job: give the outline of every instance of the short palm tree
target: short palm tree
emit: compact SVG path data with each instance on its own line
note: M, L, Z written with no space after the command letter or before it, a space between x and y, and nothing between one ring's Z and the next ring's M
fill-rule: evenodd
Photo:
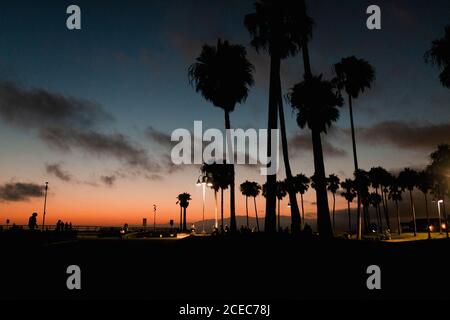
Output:
M350 113L351 131L352 136L353 154L355 171L359 169L358 164L356 148L355 131L353 113L353 106L352 99L357 99L361 93L365 91L365 89L370 89L372 84L375 79L375 69L365 60L356 58L354 55L350 57L344 58L338 63L334 65L336 75L336 79L339 88L344 90L348 96L348 100Z
M257 231L260 232L259 218L258 215L256 200L256 197L260 194L261 190L261 185L260 185L256 182L250 182L249 194L252 198L253 197L254 202L255 218L256 216Z
M302 230L303 228L305 223L305 219L304 198L304 194L308 191L310 183L310 180L306 175L302 174L297 174L294 178L294 187L296 191L296 192L300 193L301 200L302 216Z
M440 80L442 85L450 89L450 25L445 26L445 32L444 37L433 41L432 46L430 50L426 52L425 56L425 60L430 63L439 67L441 72L440 75Z
M413 224L413 230L414 236L417 236L417 231L416 218L415 207L412 195L413 190L417 186L418 182L418 174L416 171L409 168L405 168L404 170L400 172L398 177L398 181L400 185L403 190L408 190L409 192L410 198L411 212Z
M247 228L249 227L249 223L248 204L248 198L252 196L253 196L253 183L247 180L240 185L240 190L243 196L244 195L246 199L246 224Z
M189 205L189 201L192 200L191 197L192 196L188 193L182 193L177 196L178 202L177 202L183 210L183 217L182 230L185 231L187 230L186 215L187 217L186 210Z
M204 45L200 54L195 61L189 68L189 78L190 82L201 95L208 101L212 102L214 106L218 107L224 110L225 118L225 128L227 132L227 144L232 143L229 134L229 129L231 129L230 114L234 110L236 105L245 102L249 92L250 88L254 83L253 74L254 67L248 60L246 56L246 50L244 46L231 44L227 41L223 41L219 39L216 46ZM235 204L234 166L233 168L232 180L230 184L230 231L234 233L237 229L236 223ZM234 160L234 150L230 144L228 157Z
M299 83L293 87L289 95L290 101L293 108L297 113L297 122L300 128L308 127L311 130L313 147L316 190L318 222L318 230L321 237L328 238L333 236L329 212L326 184L326 178L321 137L322 132L326 134L328 129L339 117L339 111L338 107L342 106L343 101L332 82L323 80L321 75L319 76L314 76Z
M327 179L327 190L331 192L333 197L333 202L332 217L333 229L334 233L336 231L335 226L335 214L336 198L336 194L340 187L340 180L338 176L334 174L330 174L328 178Z
M281 223L281 200L282 200L286 197L287 193L287 187L285 182L283 181L277 181L276 188L276 197L278 201L278 210L277 214L278 220L278 230L280 231L282 230Z
M400 186L397 178L394 178L393 182L389 188L389 193L388 197L394 202L396 207L397 223L397 231L399 235L401 234L402 230L401 225L401 221L399 209L399 202L402 201L402 190Z
M381 183L383 175L383 169L380 167L373 167L375 168L371 168L369 172L368 171L370 181L372 186L375 190L375 195L376 193L380 197L381 201L380 202L376 201L372 201L377 203L376 211L378 223L379 225L379 230L383 229L382 228L382 220L380 206L379 206L381 203L383 198L380 196L380 192L379 191L381 187ZM372 196L372 200L376 199ZM375 200L378 200L378 196L377 199Z
M432 175L433 176L434 184L433 190L435 194L442 202L443 213L446 227L445 229L446 233L446 237L449 238L449 224L448 217L445 204L446 203L445 199L450 197L450 193L449 189L449 182L448 175L449 177L450 159L450 144L441 144L435 151L431 153L430 157L431 163L427 168Z
M362 239L362 221L361 206L362 203L367 203L367 197L369 192L370 180L368 176L368 172L363 170L359 169L355 171L354 187L357 193L358 200L357 215L357 239ZM370 217L365 214L366 219L365 220L366 229L367 229L369 222ZM363 207L367 208L367 204Z
M350 206L356 196L356 192L354 188L354 181L351 179L346 179L345 181L341 182L341 187L344 191L341 194L342 198L343 196L347 202L348 216L348 229L350 233L352 228L351 225L351 211Z
M368 195L368 200L370 205L371 205L375 208L377 215L377 226L378 224L377 230L378 232L382 232L383 230L383 224L381 216L379 211L380 205L380 204L382 200L381 196L378 193L374 192L373 192Z
M425 209L427 222L427 226L428 238L431 239L430 220L428 204L428 195L433 186L433 182L431 173L425 170L418 172L417 188L423 193L425 202Z

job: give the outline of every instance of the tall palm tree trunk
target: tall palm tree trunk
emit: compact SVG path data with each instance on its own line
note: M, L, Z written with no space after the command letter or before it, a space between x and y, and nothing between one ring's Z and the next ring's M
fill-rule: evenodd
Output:
M248 196L246 196L246 223L248 229L249 226L249 221L248 206Z
M326 184L326 179L323 155L322 143L321 142L320 132L312 128L312 136L313 148L314 160L315 176L317 177L316 188L317 210L317 219L318 229L320 237L325 238L333 238L333 231L331 225L328 203Z
M281 202L279 198L278 200L278 232L282 231L281 230L281 226L280 215L281 215L280 210L281 212L280 208L281 210L280 202Z
M427 225L428 239L431 239L430 221L428 206L428 200L427 195L428 194L424 193L425 203L425 209L426 213Z
M399 206L398 201L395 201L396 207L397 219L398 235L401 235L402 232L401 227L401 221L400 217Z
M361 198L358 190L357 193L357 238L359 241L362 237L362 223L361 204Z
M221 189L221 232L223 235L224 231L224 191L222 187Z
M230 138L229 130L231 129L230 116L228 110L225 110L225 128L227 131L227 137L229 145L228 147L231 148L231 156L233 157L232 162L232 175L230 185L230 230L232 233L236 232L237 228L236 222L235 203L235 181L234 158L234 151L232 147L232 142Z
M380 204L378 202L376 205L377 215L377 217L379 225L379 231L383 232L383 222L382 217ZM376 194L379 196L378 188L376 188ZM381 198L383 202L383 206L384 206L384 202L383 197L381 194Z
M347 201L348 207L348 231L351 232L351 216L350 201Z
M183 210L181 204L180 206L180 231L182 230L183 224L183 214L182 216Z
M389 214L388 206L388 202L386 192L385 193L382 189L383 204L385 216L387 227L389 229L391 229Z
M413 227L414 237L418 236L417 235L417 231L416 220L415 208L412 195L412 191L411 190L409 191L410 197L411 210L413 222Z
M304 228L305 224L305 215L304 202L303 195L301 192L301 199L302 215L302 229Z
M353 157L355 170L358 170L359 166L358 168L357 152L356 147L355 130L354 123L353 112L352 99L350 95L348 95L349 105L350 118L351 126L352 145L353 151Z
M332 212L333 222L333 230L334 234L336 232L335 221L335 204L336 202L335 193L331 194L333 195L333 212L332 210L333 214Z
M354 122L353 113L352 99L350 95L348 95L349 103L349 109L351 126L352 146L353 152L353 156L355 172L359 169L357 157L356 143ZM361 209L361 196L359 191L357 191L357 204L358 202L357 209L358 222L357 229L358 229L357 234L358 234L356 238L361 239L362 235L362 223L361 218L362 220Z
M280 55L276 52L272 52L271 57L270 80L269 105L268 112L268 120L267 155L269 160L272 155L271 144L271 129L277 129L278 127L277 117L278 111L278 102L277 81L279 79L280 71L280 61L281 63ZM271 233L276 232L276 180L276 174L271 175L267 175L266 192L265 228L266 233ZM273 150L274 155L279 150ZM273 165L273 163L269 163L268 166Z
M184 214L183 223L183 230L186 231L187 229L186 214L186 207L184 207L183 210L184 211L183 216Z
M296 191L293 186L293 178L289 160L288 149L287 137L284 113L283 106L282 98L281 85L279 81L279 100L278 104L279 106L280 126L282 145L283 159L286 173L287 189L288 194L291 208L291 231L295 234L301 232L301 219L296 195Z
M217 196L217 189L214 189L214 196L215 212L215 230L217 233L218 229L218 224L217 226L218 220L218 213Z
M322 146L320 134L317 130L311 130L312 132L313 149L315 174L318 180L316 187L318 229L320 237L325 238L332 238L333 234L330 220L328 203L326 186L325 182L326 180ZM310 80L312 76L311 66L307 40L305 39L302 45L302 52L305 76L305 80Z
M257 231L260 232L259 220L258 215L257 207L256 202L256 197L254 197L254 204L255 214L257 227Z

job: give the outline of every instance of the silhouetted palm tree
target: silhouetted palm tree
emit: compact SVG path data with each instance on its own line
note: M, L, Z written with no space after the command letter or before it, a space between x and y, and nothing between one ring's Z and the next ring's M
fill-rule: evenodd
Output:
M257 231L260 232L259 220L258 215L256 200L256 197L260 194L261 190L261 186L256 182L250 182L249 195L249 196L253 197L254 202L255 218L256 216Z
M248 181L245 181L240 185L240 189L241 193L245 196L246 200L246 224L247 228L249 227L249 223L248 206L248 197L253 196L253 186L252 182Z
M333 234L331 226L327 195L325 170L321 137L321 133L327 133L327 129L339 118L339 111L338 107L342 105L342 98L337 91L333 84L329 81L323 80L321 75L303 81L293 87L289 96L292 106L297 112L297 122L300 128L308 127L311 131L314 157L314 165L316 180L316 188L318 223L319 236L324 237L332 237Z
M428 195L433 185L432 176L428 171L425 170L418 173L418 179L417 188L423 193L425 202L425 209L426 213L427 225L428 238L431 238L430 221L429 211L428 204L428 199L427 195Z
M276 188L276 197L278 201L278 230L280 231L282 230L281 223L281 201L287 194L287 187L285 182L283 181L277 181Z
M365 225L367 231L368 224L370 224L370 217L367 216L367 199L369 192L370 180L366 171L359 169L354 172L354 176L355 174L354 186L358 196L357 223L357 239L362 239L362 216L360 208L361 204L365 203L364 207Z
M409 168L405 168L404 170L399 173L398 179L399 183L403 190L409 190L411 209L411 213L413 221L413 228L414 236L416 236L417 235L416 216L414 203L412 195L412 192L417 185L418 183L418 175L416 171Z
M277 117L279 111L282 140L283 155L288 185L288 189L291 206L292 232L299 232L301 227L301 219L292 179L293 179L289 159L281 89L280 70L281 60L298 53L303 42L304 37L311 34L312 24L311 18L307 16L304 1L282 0L259 0L254 4L255 12L245 16L244 24L252 36L251 44L258 51L262 50L268 52L271 58L270 67L270 80L268 122L268 130L278 128ZM267 175L267 184L266 213L265 230L273 233L276 229L275 211L276 203L276 175ZM269 133L268 138L268 146L271 146L271 138ZM271 157L271 151L269 147L266 154Z
M341 182L341 188L345 190L345 191L341 193L341 196L345 198L347 200L348 208L348 229L350 233L351 231L351 212L350 205L353 201L356 196L356 192L354 188L354 181L350 179L346 179L345 181Z
M437 150L430 154L431 163L426 169L432 174L433 180L433 192L438 199L438 200L442 200L442 206L445 223L446 238L449 238L449 232L448 215L447 217L445 202L446 204L446 198L450 197L449 185L449 181L448 176L450 168L450 145L446 144L442 144L438 146Z
M388 205L388 198L389 188L394 181L394 176L385 169L381 167L379 167L380 173L380 183L381 189L380 187L381 192L383 207L386 221L388 229L391 229L389 214Z
M236 104L245 102L249 92L250 87L254 84L253 73L253 65L246 59L246 50L243 46L230 44L228 41L223 41L219 39L216 46L203 45L201 54L197 57L196 62L189 67L189 78L191 83L195 86L195 90L201 93L206 100L212 102L214 106L218 107L224 110L225 116L225 128L227 131L227 141L230 143L228 156L234 158L234 152L232 146L232 142L229 135L229 129L231 129L230 114L235 108ZM234 233L237 229L236 225L235 204L234 165L233 170L232 180L230 184L230 231Z
M425 60L430 63L439 67L441 72L440 75L440 80L443 86L450 88L450 25L445 26L445 32L444 37L433 41L431 49L425 53Z
M188 193L182 193L177 196L178 202L181 208L183 208L184 212L183 217L183 223L182 230L185 231L187 230L186 217L186 210L189 205L189 201L192 200L191 197L192 196Z
M370 89L372 84L375 79L375 69L365 60L356 58L354 55L350 57L344 58L338 63L334 65L335 72L337 77L337 81L339 89L344 89L348 96L350 115L351 129L353 149L354 164L355 170L359 170L358 164L356 147L355 132L353 116L353 110L352 99L357 99L360 93L364 92L366 89Z
M340 186L340 180L338 176L334 174L330 174L327 180L327 190L331 192L333 197L333 207L332 214L333 228L334 233L335 231L335 215L336 193L338 190Z
M302 218L302 230L303 228L305 223L305 219L304 198L304 194L308 191L310 182L310 180L306 175L302 174L297 174L294 178L294 187L296 191L296 192L300 193L301 198Z
M394 178L390 187L389 188L389 200L390 198L394 202L396 206L397 224L397 231L399 235L400 235L402 231L401 226L401 221L399 209L399 201L402 201L402 190L400 186L397 178Z
M371 205L375 208L377 215L377 226L378 224L377 230L378 232L382 232L383 228L382 227L382 221L381 216L379 210L380 207L379 207L382 200L381 196L377 193L375 192L373 192L368 195L368 200L370 205Z
M379 231L382 231L383 227L381 212L379 204L383 201L383 197L381 196L380 195L379 190L381 187L381 182L383 178L384 170L383 172L384 169L380 167L375 167L370 169L369 174L369 178L371 182L372 187L375 189L375 193L380 197L380 201L378 203L378 197L376 197L376 200L372 195L372 201L373 203L377 203L376 211L379 228Z

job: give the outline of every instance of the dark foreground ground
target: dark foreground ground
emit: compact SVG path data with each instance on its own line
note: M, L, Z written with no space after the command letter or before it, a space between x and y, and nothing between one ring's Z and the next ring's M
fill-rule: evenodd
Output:
M450 253L450 241L444 240L419 241L404 243L362 242L343 240L326 241L297 239L286 237L272 238L262 236L230 238L196 237L179 240L77 240L42 245L39 241L25 241L21 243L5 241L0 242L1 254L0 272L1 278L0 299L155 299L159 300L172 299L179 301L261 301L312 299L390 299L425 298L450 299L449 257ZM82 290L71 291L66 288L66 268L70 265L79 265L82 272ZM367 275L366 270L369 265L378 265L381 269L381 290L368 290L366 285Z

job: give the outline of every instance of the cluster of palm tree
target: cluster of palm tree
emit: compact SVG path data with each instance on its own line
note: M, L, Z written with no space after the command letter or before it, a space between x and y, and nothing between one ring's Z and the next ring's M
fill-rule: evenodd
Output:
M268 175L263 192L266 199L265 216L265 231L271 233L277 231L277 201L288 195L291 214L291 233L299 233L304 225L303 194L308 190L309 180L305 175L294 176L290 167L288 143L283 105L283 91L280 72L282 60L301 54L304 70L303 76L299 75L301 81L290 89L286 95L296 116L297 124L301 129L308 128L311 132L314 161L313 185L316 195L318 232L322 238L333 237L335 226L335 196L340 186L345 190L342 194L349 203L357 198L357 235L361 238L363 215L368 222L367 210L371 206L375 208L379 226L383 224L382 209L387 228L390 224L387 202L389 198L397 203L401 200L401 190L409 190L415 234L415 210L411 192L417 186L413 170L404 170L396 180L383 168L375 168L368 172L359 169L357 154L353 106L354 102L366 89L370 89L375 78L375 70L366 60L351 56L343 59L334 65L335 77L327 80L320 74L313 74L308 47L312 39L314 21L308 14L305 0L258 0L254 5L254 12L245 16L244 24L251 36L251 45L259 53L267 53L270 57L270 70L267 129L277 129L280 125L283 157L286 179L282 182L277 182L277 174ZM244 46L219 39L216 44L203 46L200 54L189 68L189 80L192 85L205 99L224 111L226 130L231 128L230 115L238 104L244 103L254 82L253 74L254 68L249 60ZM344 103L343 93L348 97L355 177L341 183L336 175L326 176L321 138L339 118L340 110ZM447 27L445 38L433 42L433 46L425 58L442 68L441 80L444 85L450 86L450 66L449 49L450 27ZM215 192L230 188L230 232L236 232L235 191L235 177L233 164L217 163L213 171L226 172L226 181L213 186ZM256 185L245 183L240 188L246 197L256 198L260 191L254 197ZM333 194L333 222L331 222L327 191ZM234 152L227 135L227 150L233 158ZM301 194L302 215L297 200L297 193ZM267 148L267 156L271 156L272 149ZM280 226L280 209L278 209L278 226ZM267 140L271 146L271 137L268 133ZM212 181L221 181L217 175Z

